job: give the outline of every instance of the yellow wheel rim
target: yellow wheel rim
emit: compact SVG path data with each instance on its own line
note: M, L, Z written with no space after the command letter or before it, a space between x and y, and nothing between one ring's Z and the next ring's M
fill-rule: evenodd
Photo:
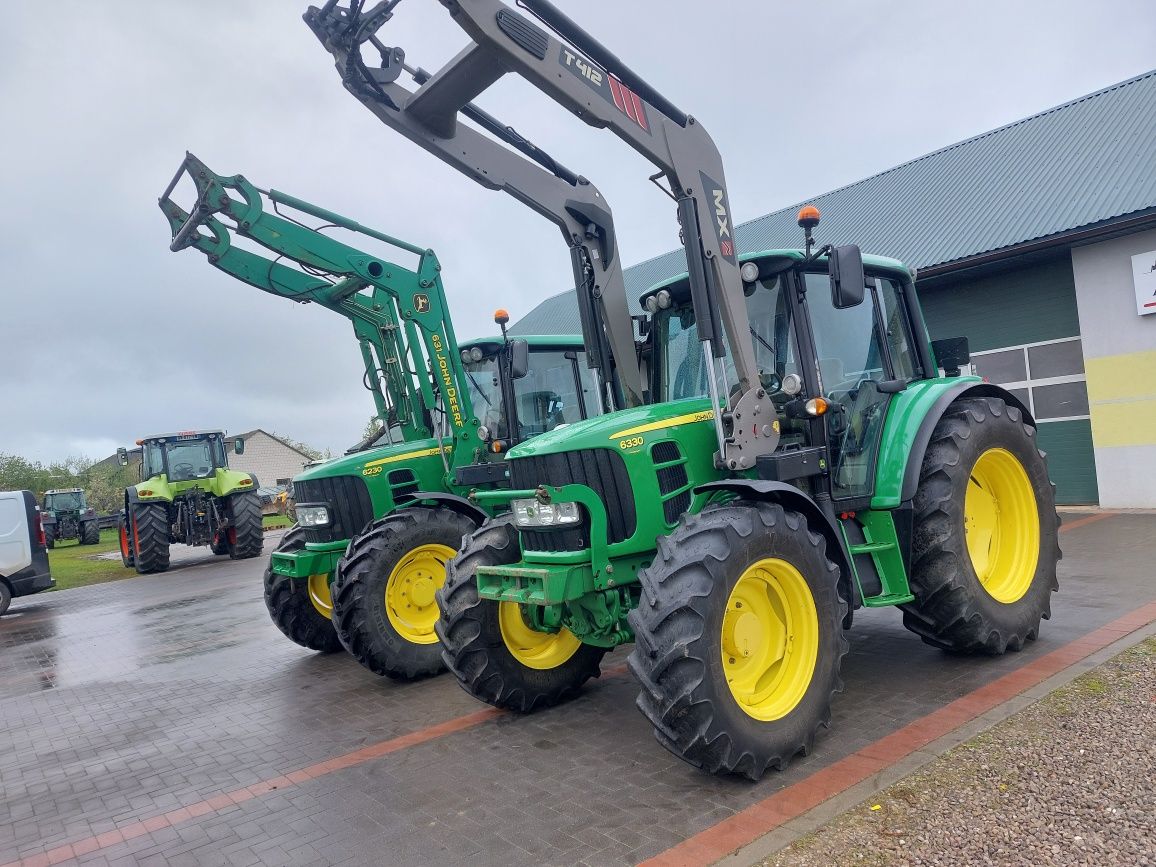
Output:
M308 595L314 607L320 615L327 619L331 619L333 611L333 606L328 573L309 575L307 582Z
M1037 503L1031 482L1022 464L1011 452L1001 448L992 448L982 453L974 465L969 479L964 506L965 530L968 554L976 574L987 593L1001 603L1012 603L1025 596L1035 574L1039 554L1040 528Z
M754 563L743 572L728 598L722 624L721 647L723 669L731 694L745 713L759 721L774 721L787 715L799 704L811 683L818 656L819 624L815 602L809 586L798 568L780 558L767 558Z
M445 584L446 564L456 553L455 549L439 544L427 544L416 547L402 557L391 572L385 588L385 604L389 622L399 635L407 641L416 644L432 644L438 641L434 628L439 613L434 594Z
M559 667L571 658L581 646L581 642L570 631L563 628L556 633L539 632L529 627L523 618L520 605L512 602L499 602L499 624L504 644L517 661L527 667L540 670L547 670Z

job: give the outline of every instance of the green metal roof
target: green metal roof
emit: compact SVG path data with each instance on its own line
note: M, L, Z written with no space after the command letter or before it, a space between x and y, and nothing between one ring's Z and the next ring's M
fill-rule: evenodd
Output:
M858 243L864 250L883 252L919 269L937 266L1156 209L1156 74L1155 70L934 152L848 186L806 201L818 205L824 217L815 234L820 243ZM795 219L799 203L735 227L740 251L797 247L802 237ZM572 289L546 300L512 327L513 334L579 330L579 320ZM625 270L628 295L634 305L647 288L686 270L684 254L678 249Z

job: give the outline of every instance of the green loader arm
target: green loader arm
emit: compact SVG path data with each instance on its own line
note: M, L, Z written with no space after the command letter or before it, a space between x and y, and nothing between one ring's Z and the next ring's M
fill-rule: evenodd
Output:
M193 247L206 255L211 265L261 290L300 303L315 303L350 319L359 342L366 371L363 382L373 395L378 415L386 426L394 413L406 442L437 435L431 417L438 390L459 451L468 454L483 443L477 438L474 413L440 275L441 266L432 250L421 248L284 193L257 188L240 175L218 176L193 155L188 153L158 202L172 229L172 251ZM349 246L284 214L282 209L291 209L419 256L416 272ZM171 199L174 189L187 174L197 189L197 200L188 212ZM276 254L269 258L233 244L234 233ZM271 201L274 214L265 209L265 200Z

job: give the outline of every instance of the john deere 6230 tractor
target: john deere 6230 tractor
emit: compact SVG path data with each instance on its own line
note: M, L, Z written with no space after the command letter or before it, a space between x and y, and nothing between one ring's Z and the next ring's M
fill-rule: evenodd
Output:
M271 294L323 307L350 319L362 349L368 387L386 431L375 447L311 467L293 479L298 524L284 536L265 573L265 599L274 622L292 641L318 651L333 651L344 645L362 664L379 674L407 678L433 674L444 668L433 626L438 614L433 595L444 580L444 564L489 513L465 499L465 493L508 485L504 456L510 446L601 412L603 390L587 364L582 340L575 336L507 338L505 311L499 311L500 337L457 343L435 254L280 192L257 189L241 176L218 176L189 154L160 202L174 232L173 249L194 246L216 267ZM345 230L418 259L414 270L355 248L304 224L307 217L323 220L327 229ZM197 203L187 212L172 201L174 187L186 173L196 185ZM239 247L234 235L277 253L272 259Z
M47 548L52 549L57 541L75 539L81 544L98 544L100 539L98 517L94 509L89 507L85 493L81 488L50 490L45 492L42 510L42 516Z
M811 749L817 730L828 725L854 609L898 605L905 625L929 644L959 652L1000 654L1035 638L1056 583L1058 517L1033 418L1014 394L959 373L966 343L929 340L910 271L895 259L861 255L857 246L814 246L817 209L801 210L802 248L738 255L720 155L705 130L546 0L518 0L535 21L498 0L441 0L472 42L412 92L389 77L405 55L380 34L398 4L311 7L305 20L335 57L348 87L387 123L456 166L465 104L507 73L517 73L593 127L607 127L656 165L676 205L689 272L645 293L640 331L650 401L539 436L508 453L511 489L473 493L471 500L501 515L482 524L451 563L439 601L445 660L465 689L484 701L524 713L574 696L608 650L634 641L629 664L640 685L638 703L663 746L703 770L756 777ZM614 360L634 358L636 342L604 329ZM592 287L579 285L580 309L594 302ZM381 54L381 63L361 57L371 47Z
M253 475L228 468L225 433L219 431L188 431L150 436L137 441L142 453L141 482L125 490L125 509L119 528L122 562L142 574L167 571L170 564L170 544L177 543L193 546L209 545L213 553L241 560L258 556L263 548L262 515L257 480ZM123 466L128 462L127 451L122 447L117 453ZM243 452L244 442L238 438L233 445L237 454Z

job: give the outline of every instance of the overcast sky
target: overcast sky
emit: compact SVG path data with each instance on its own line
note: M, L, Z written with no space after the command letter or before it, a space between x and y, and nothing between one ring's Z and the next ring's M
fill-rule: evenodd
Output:
M491 312L500 303L518 319L542 299L570 287L569 257L557 229L504 195L484 190L384 127L342 88L329 57L302 22L303 0L96 3L91 0L6 0L0 38L0 407L0 451L48 461L82 453L97 459L149 432L222 426L235 433L259 426L338 452L357 439L374 407L360 383L361 359L348 322L321 309L267 296L212 269L198 252L169 253L169 231L155 201L188 148L222 174L242 173L259 186L281 189L438 252L460 338L492 333ZM914 0L784 3L765 0L558 0L559 5L710 130L725 159L732 206L740 223L1147 70L1156 58L1156 4L1143 0L938 3ZM481 99L484 106L598 185L614 209L621 251L627 265L661 254L678 244L672 205L645 180L653 169L609 133L586 128L522 82L508 79ZM435 0L404 0L383 38L406 49L408 61L432 70L466 42Z

